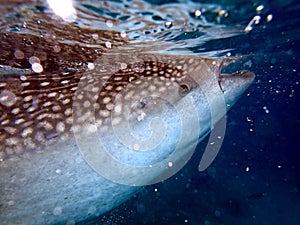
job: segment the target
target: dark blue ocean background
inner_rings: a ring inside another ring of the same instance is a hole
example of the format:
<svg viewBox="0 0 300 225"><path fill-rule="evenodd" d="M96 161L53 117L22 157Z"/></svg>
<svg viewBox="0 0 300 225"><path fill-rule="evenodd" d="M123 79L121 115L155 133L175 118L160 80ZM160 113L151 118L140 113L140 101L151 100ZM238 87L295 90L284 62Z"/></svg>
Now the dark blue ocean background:
<svg viewBox="0 0 300 225"><path fill-rule="evenodd" d="M171 178L161 183L146 187L127 202L93 221L84 221L80 224L99 224L112 225L133 224L212 225L295 225L300 224L300 177L299 173L300 163L300 65L299 61L300 49L300 2L295 0L275 1L232 1L228 0L210 1L201 1L201 3L215 3L221 6L234 16L228 18L222 23L227 25L238 24L245 27L255 15L261 15L261 21L245 34L226 37L208 41L195 48L189 49L197 53L201 53L231 49L231 55L247 55L252 65L244 64L257 75L254 83L227 115L227 125L226 136L220 152L211 166L204 172L198 172L198 164L204 149L207 143L207 139L200 143L194 156L183 169ZM148 1L156 5L172 3L185 4L175 1ZM256 7L263 4L263 10L258 13ZM272 15L272 21L266 22L267 15ZM190 9L191 13L197 9Z"/></svg>

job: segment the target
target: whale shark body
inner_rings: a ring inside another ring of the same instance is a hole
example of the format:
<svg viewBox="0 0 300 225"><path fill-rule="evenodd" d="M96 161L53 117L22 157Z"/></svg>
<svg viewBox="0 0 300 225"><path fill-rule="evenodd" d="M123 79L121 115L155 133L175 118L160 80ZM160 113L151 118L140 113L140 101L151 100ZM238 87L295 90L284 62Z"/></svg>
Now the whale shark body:
<svg viewBox="0 0 300 225"><path fill-rule="evenodd" d="M4 224L63 224L81 221L100 215L115 207L128 199L139 190L139 186L148 185L167 179L180 169L189 159L197 144L211 131L211 127L224 117L227 111L247 89L254 79L253 72L241 71L231 74L221 74L221 68L237 59L203 58L194 54L177 54L157 51L149 45L145 47L130 43L117 32L65 27L68 25L57 25L66 33L58 33L48 24L34 24L31 19L27 24L33 27L46 26L49 30L48 34L38 36L31 33L13 32L3 28L1 37L0 84L0 206L0 221ZM204 170L213 159L213 155L205 160ZM75 43L69 43L64 40L71 35ZM85 44L76 44L77 40L85 39Z"/></svg>

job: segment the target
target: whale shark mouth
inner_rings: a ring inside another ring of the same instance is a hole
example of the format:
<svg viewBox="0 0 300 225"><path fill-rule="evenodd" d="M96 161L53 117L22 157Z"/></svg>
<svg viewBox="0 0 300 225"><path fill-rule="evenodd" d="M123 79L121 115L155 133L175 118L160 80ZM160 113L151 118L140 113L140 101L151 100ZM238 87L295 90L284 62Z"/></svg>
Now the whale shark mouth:
<svg viewBox="0 0 300 225"><path fill-rule="evenodd" d="M251 84L253 81L255 77L254 73L250 71L246 70L240 70L242 71L237 71L233 73L229 74L222 74L220 73L218 78L219 82L220 89L221 89L223 93L225 93L232 82L233 83L240 81L243 81ZM246 89L249 87L247 86L244 88Z"/></svg>

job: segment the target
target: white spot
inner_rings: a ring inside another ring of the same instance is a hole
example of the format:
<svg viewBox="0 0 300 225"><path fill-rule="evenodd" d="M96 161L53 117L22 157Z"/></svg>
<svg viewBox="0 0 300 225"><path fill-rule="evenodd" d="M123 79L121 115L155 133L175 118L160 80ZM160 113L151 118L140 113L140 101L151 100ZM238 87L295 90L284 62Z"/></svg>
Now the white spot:
<svg viewBox="0 0 300 225"><path fill-rule="evenodd" d="M70 80L65 80L61 81L61 84L66 84L70 82Z"/></svg>
<svg viewBox="0 0 300 225"><path fill-rule="evenodd" d="M82 100L84 96L82 94L78 94L77 97L77 99Z"/></svg>
<svg viewBox="0 0 300 225"><path fill-rule="evenodd" d="M138 114L137 120L139 121L143 121L145 119L146 115L146 113L145 112L141 112L139 116Z"/></svg>
<svg viewBox="0 0 300 225"><path fill-rule="evenodd" d="M9 133L13 135L14 133L15 135L16 129L17 128L10 127L4 127L4 130Z"/></svg>
<svg viewBox="0 0 300 225"><path fill-rule="evenodd" d="M122 110L122 105L121 104L117 104L114 109L115 113L120 114L121 114Z"/></svg>
<svg viewBox="0 0 300 225"><path fill-rule="evenodd" d="M57 92L52 92L48 94L48 96L49 98L54 97L57 95Z"/></svg>
<svg viewBox="0 0 300 225"><path fill-rule="evenodd" d="M4 87L8 84L6 83L4 83L0 82L0 87Z"/></svg>
<svg viewBox="0 0 300 225"><path fill-rule="evenodd" d="M71 108L67 108L64 112L64 113L66 116L70 116L72 113L72 109Z"/></svg>
<svg viewBox="0 0 300 225"><path fill-rule="evenodd" d="M127 64L125 63L121 63L121 67L119 68L124 69L128 68L127 67Z"/></svg>
<svg viewBox="0 0 300 225"><path fill-rule="evenodd" d="M57 174L61 174L61 169L56 169L56 171L55 171Z"/></svg>
<svg viewBox="0 0 300 225"><path fill-rule="evenodd" d="M114 107L114 104L112 103L108 103L106 106L107 109L111 111Z"/></svg>
<svg viewBox="0 0 300 225"><path fill-rule="evenodd" d="M103 104L108 104L111 100L111 98L109 97L104 97L103 100Z"/></svg>
<svg viewBox="0 0 300 225"><path fill-rule="evenodd" d="M99 92L100 88L98 87L93 87L92 90L92 92L97 93Z"/></svg>
<svg viewBox="0 0 300 225"><path fill-rule="evenodd" d="M168 167L172 167L173 166L173 162L169 161L171 162L168 162Z"/></svg>
<svg viewBox="0 0 300 225"><path fill-rule="evenodd" d="M48 101L44 103L43 106L44 107L48 107L52 105L52 102Z"/></svg>
<svg viewBox="0 0 300 225"><path fill-rule="evenodd" d="M248 166L246 166L245 171L248 172L250 171L250 167Z"/></svg>
<svg viewBox="0 0 300 225"><path fill-rule="evenodd" d="M65 99L61 102L65 105L67 104L70 103L71 100L69 99Z"/></svg>
<svg viewBox="0 0 300 225"><path fill-rule="evenodd" d="M24 55L23 51L19 50L17 50L14 52L14 56L18 59L23 59L25 55Z"/></svg>
<svg viewBox="0 0 300 225"><path fill-rule="evenodd" d="M120 36L123 38L125 38L127 35L125 31L121 31Z"/></svg>
<svg viewBox="0 0 300 225"><path fill-rule="evenodd" d="M90 107L91 104L90 101L86 100L83 104L83 107L86 108Z"/></svg>
<svg viewBox="0 0 300 225"><path fill-rule="evenodd" d="M11 112L16 115L21 111L19 108L14 108Z"/></svg>
<svg viewBox="0 0 300 225"><path fill-rule="evenodd" d="M87 65L89 70L93 70L95 67L94 63L89 62L88 65Z"/></svg>
<svg viewBox="0 0 300 225"><path fill-rule="evenodd" d="M32 106L33 107L29 107L27 110L27 112L32 112L36 110L36 107Z"/></svg>
<svg viewBox="0 0 300 225"><path fill-rule="evenodd" d="M0 94L0 103L5 106L9 107L15 104L17 99L16 95L12 92L8 90L3 90Z"/></svg>
<svg viewBox="0 0 300 225"><path fill-rule="evenodd" d="M18 125L19 124L23 123L25 120L26 119L21 118L16 120L15 121L14 123Z"/></svg>
<svg viewBox="0 0 300 225"><path fill-rule="evenodd" d="M20 75L20 80L24 81L27 80L27 77L23 75L21 77Z"/></svg>
<svg viewBox="0 0 300 225"><path fill-rule="evenodd" d="M39 73L43 72L43 68L41 64L37 63L33 63L32 66L32 70L37 73Z"/></svg>
<svg viewBox="0 0 300 225"><path fill-rule="evenodd" d="M20 86L25 87L30 85L30 82L24 82L20 84L22 85Z"/></svg>
<svg viewBox="0 0 300 225"><path fill-rule="evenodd" d="M60 215L61 215L63 210L64 209L60 206L56 206L58 207L55 207L53 211L53 215L57 215L55 216Z"/></svg>
<svg viewBox="0 0 300 225"><path fill-rule="evenodd" d="M105 41L105 45L107 48L111 48L112 47L111 42L107 41L106 43Z"/></svg>
<svg viewBox="0 0 300 225"><path fill-rule="evenodd" d="M61 51L61 47L57 45L55 45L53 46L53 50L55 53L59 53Z"/></svg>
<svg viewBox="0 0 300 225"><path fill-rule="evenodd" d="M40 126L44 127L46 130L52 130L53 128L52 124L47 121L44 121L40 123Z"/></svg>
<svg viewBox="0 0 300 225"><path fill-rule="evenodd" d="M100 110L99 113L100 116L104 117L108 117L109 115L109 111L107 110Z"/></svg>
<svg viewBox="0 0 300 225"><path fill-rule="evenodd" d="M58 105L54 105L52 108L53 111L56 112L61 110L61 107Z"/></svg>
<svg viewBox="0 0 300 225"><path fill-rule="evenodd" d="M56 126L56 128L57 132L61 133L65 131L65 124L62 122L58 122Z"/></svg>
<svg viewBox="0 0 300 225"><path fill-rule="evenodd" d="M138 144L134 144L133 149L137 151L138 150L140 149L140 145Z"/></svg>
<svg viewBox="0 0 300 225"><path fill-rule="evenodd" d="M11 200L6 203L10 206L16 205L14 204L17 203L13 200Z"/></svg>
<svg viewBox="0 0 300 225"><path fill-rule="evenodd" d="M46 86L50 84L50 82L43 82L39 85L44 86Z"/></svg>
<svg viewBox="0 0 300 225"><path fill-rule="evenodd" d="M196 10L195 13L196 18L197 17L201 16L201 14L202 14L200 10Z"/></svg>
<svg viewBox="0 0 300 225"><path fill-rule="evenodd" d="M23 138L27 137L33 133L33 129L30 127L26 128L25 128L21 134L21 135Z"/></svg>
<svg viewBox="0 0 300 225"><path fill-rule="evenodd" d="M106 21L107 28L108 27L110 28L113 27L113 22L108 20L109 21Z"/></svg>
<svg viewBox="0 0 300 225"><path fill-rule="evenodd" d="M33 95L28 95L30 96L26 96L22 99L26 102L31 101L33 97L31 96Z"/></svg>
<svg viewBox="0 0 300 225"><path fill-rule="evenodd" d="M92 34L92 38L96 40L100 39L99 38L99 35L97 33L93 33L95 34Z"/></svg>

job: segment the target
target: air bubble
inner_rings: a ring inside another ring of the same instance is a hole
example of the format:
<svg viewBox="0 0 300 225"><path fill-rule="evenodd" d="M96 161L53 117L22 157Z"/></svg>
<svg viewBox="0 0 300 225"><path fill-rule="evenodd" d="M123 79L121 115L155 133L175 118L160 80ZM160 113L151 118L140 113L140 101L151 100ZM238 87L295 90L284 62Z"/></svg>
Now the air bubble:
<svg viewBox="0 0 300 225"><path fill-rule="evenodd" d="M37 73L39 73L43 72L43 68L41 64L39 63L33 63L32 66L32 70Z"/></svg>
<svg viewBox="0 0 300 225"><path fill-rule="evenodd" d="M19 50L17 50L14 52L14 56L18 59L23 59L25 55L24 55L23 51Z"/></svg>
<svg viewBox="0 0 300 225"><path fill-rule="evenodd" d="M266 19L268 21L266 22L270 22L273 18L273 15L271 14L269 14Z"/></svg>
<svg viewBox="0 0 300 225"><path fill-rule="evenodd" d="M202 13L201 12L200 10L196 10L194 14L195 14L195 17L200 17Z"/></svg>
<svg viewBox="0 0 300 225"><path fill-rule="evenodd" d="M227 17L228 15L227 11L225 10L221 10L218 12L218 16L221 17L222 16Z"/></svg>
<svg viewBox="0 0 300 225"><path fill-rule="evenodd" d="M172 23L171 21L167 21L165 24L166 29L167 28L171 28L173 24Z"/></svg>
<svg viewBox="0 0 300 225"><path fill-rule="evenodd" d="M40 59L39 58L35 56L31 56L29 59L29 62L31 65L35 63L40 63Z"/></svg>
<svg viewBox="0 0 300 225"><path fill-rule="evenodd" d="M127 64L125 63L121 63L120 67L122 70L127 68Z"/></svg>
<svg viewBox="0 0 300 225"><path fill-rule="evenodd" d="M266 114L269 114L270 111L269 110L267 107L268 106L264 106L263 108Z"/></svg>
<svg viewBox="0 0 300 225"><path fill-rule="evenodd" d="M264 5L261 5L257 6L256 10L258 14L260 12L264 9Z"/></svg>

